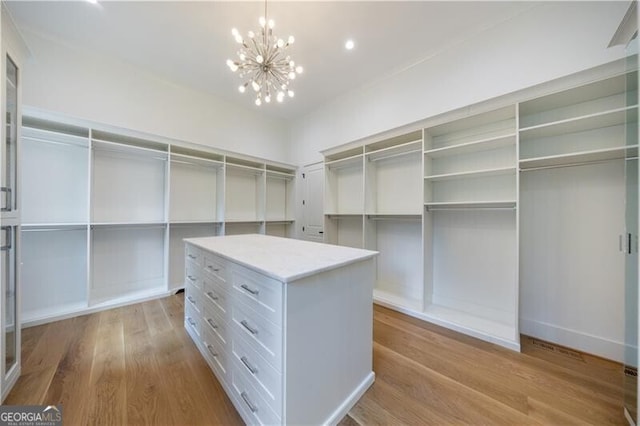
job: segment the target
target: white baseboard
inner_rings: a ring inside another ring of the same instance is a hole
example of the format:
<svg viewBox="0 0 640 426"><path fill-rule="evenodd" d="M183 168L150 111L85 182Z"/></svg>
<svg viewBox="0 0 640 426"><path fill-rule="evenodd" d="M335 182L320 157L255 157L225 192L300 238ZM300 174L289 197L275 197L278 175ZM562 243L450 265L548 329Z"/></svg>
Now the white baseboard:
<svg viewBox="0 0 640 426"><path fill-rule="evenodd" d="M343 419L364 394L367 390L375 381L375 373L371 371L365 378L344 401L324 423L326 425L335 425Z"/></svg>
<svg viewBox="0 0 640 426"><path fill-rule="evenodd" d="M587 333L562 327L555 325L534 320L521 318L519 322L521 333L529 336L534 337L601 357L618 362L624 362L624 343L614 341L598 336L591 335Z"/></svg>

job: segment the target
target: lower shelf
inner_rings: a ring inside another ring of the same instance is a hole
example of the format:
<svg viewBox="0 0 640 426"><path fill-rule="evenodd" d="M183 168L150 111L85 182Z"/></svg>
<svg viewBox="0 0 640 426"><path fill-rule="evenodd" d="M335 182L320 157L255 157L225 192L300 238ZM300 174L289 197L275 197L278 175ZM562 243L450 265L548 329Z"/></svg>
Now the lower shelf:
<svg viewBox="0 0 640 426"><path fill-rule="evenodd" d="M496 344L515 351L520 351L519 333L515 324L504 323L439 305L431 304L423 309L420 301L406 299L384 292L374 291L374 303L452 330Z"/></svg>
<svg viewBox="0 0 640 426"><path fill-rule="evenodd" d="M92 313L127 305L143 302L149 300L165 297L174 293L176 291L168 291L164 286L161 288L148 290L139 292L118 298L91 304L84 302L64 305L54 308L26 311L22 313L22 327L29 327Z"/></svg>
<svg viewBox="0 0 640 426"><path fill-rule="evenodd" d="M382 305L386 305L391 308L398 310L397 308L407 309L418 312L422 310L422 301L417 299L410 299L382 290L374 289L373 296L375 302Z"/></svg>
<svg viewBox="0 0 640 426"><path fill-rule="evenodd" d="M71 303L43 309L26 311L23 311L21 321L24 326L35 325L44 322L49 322L55 319L82 314L86 310L88 305L86 302Z"/></svg>

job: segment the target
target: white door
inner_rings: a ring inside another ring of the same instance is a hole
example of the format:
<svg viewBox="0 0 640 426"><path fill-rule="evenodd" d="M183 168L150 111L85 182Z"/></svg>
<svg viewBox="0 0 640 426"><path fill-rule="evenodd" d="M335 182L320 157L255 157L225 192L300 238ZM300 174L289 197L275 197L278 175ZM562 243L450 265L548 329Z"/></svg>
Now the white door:
<svg viewBox="0 0 640 426"><path fill-rule="evenodd" d="M317 163L311 165L305 166L302 173L303 179L303 230L303 239L307 240L323 242L323 227L324 223L323 208L324 180L324 163Z"/></svg>

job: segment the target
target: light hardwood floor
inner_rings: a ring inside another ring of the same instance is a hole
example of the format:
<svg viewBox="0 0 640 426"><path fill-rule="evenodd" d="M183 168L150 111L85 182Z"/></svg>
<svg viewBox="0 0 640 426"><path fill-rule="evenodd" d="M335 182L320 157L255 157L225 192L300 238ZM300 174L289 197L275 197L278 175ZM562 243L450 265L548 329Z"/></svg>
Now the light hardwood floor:
<svg viewBox="0 0 640 426"><path fill-rule="evenodd" d="M517 353L375 306L374 311L374 359L375 383L340 424L344 426L358 425L499 424L509 425L534 424L568 425L573 424L626 424L622 411L622 371L620 365L523 337L523 353ZM65 425L123 424L176 425L243 424L240 418L183 328L183 296L170 297L23 330L23 374L4 404L63 404Z"/></svg>

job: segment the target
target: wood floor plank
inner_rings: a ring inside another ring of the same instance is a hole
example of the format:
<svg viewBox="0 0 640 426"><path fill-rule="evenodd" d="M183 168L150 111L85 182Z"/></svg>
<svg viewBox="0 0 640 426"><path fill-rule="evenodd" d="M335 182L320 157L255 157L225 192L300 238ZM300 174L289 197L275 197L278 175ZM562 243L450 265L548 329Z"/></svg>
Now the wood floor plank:
<svg viewBox="0 0 640 426"><path fill-rule="evenodd" d="M450 423L450 417L438 411L429 409L428 406L412 398L407 398L405 393L396 387L389 385L385 380L377 380L364 395L363 400L370 400L374 402L383 409L393 413L397 418L401 422L408 425L420 425L422 426L433 425L437 426Z"/></svg>
<svg viewBox="0 0 640 426"><path fill-rule="evenodd" d="M92 391L90 380L93 359L100 321L100 317L96 315L89 315L78 318L74 325L76 333L69 343L67 351L62 357L44 400L47 405L62 405L65 416L65 423L70 424L87 424L89 404L86 395ZM67 410L71 405L73 409Z"/></svg>
<svg viewBox="0 0 640 426"><path fill-rule="evenodd" d="M129 310L123 320L126 379L127 413L126 417L129 425L147 425L164 424L168 425L179 424L173 416L166 388L161 385L163 377L153 350L152 338L149 332L142 306L138 305Z"/></svg>
<svg viewBox="0 0 640 426"><path fill-rule="evenodd" d="M173 326L166 314L161 301L156 299L142 303L143 310L146 318L146 322L148 326L149 333L153 336L157 334L162 333L173 328Z"/></svg>
<svg viewBox="0 0 640 426"><path fill-rule="evenodd" d="M36 370L40 370L44 367L58 365L67 348L69 342L77 330L74 325L80 321L77 317L69 320L69 327L61 327L53 326L47 327L46 331L40 337L27 358L22 360L22 372L26 374Z"/></svg>
<svg viewBox="0 0 640 426"><path fill-rule="evenodd" d="M88 415L89 423L93 425L102 425L127 424L126 411L126 392L125 369L124 342L123 328L121 311L116 309L111 311L104 311L100 313L100 319L99 330L95 348L90 376L90 385L96 397L92 399Z"/></svg>
<svg viewBox="0 0 640 426"><path fill-rule="evenodd" d="M393 414L386 409L382 407L374 400L367 398L362 398L358 404L352 408L349 414L358 424L370 426L386 426L388 425L401 426L405 424Z"/></svg>

